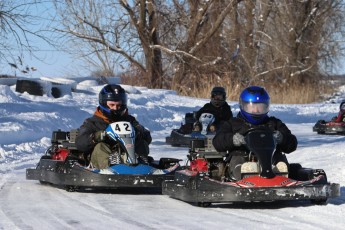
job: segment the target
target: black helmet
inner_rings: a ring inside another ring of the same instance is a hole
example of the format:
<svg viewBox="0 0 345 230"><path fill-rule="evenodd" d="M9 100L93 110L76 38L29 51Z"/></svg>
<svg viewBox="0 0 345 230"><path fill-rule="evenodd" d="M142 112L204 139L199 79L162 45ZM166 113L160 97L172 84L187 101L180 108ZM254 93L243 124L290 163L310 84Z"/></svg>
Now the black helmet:
<svg viewBox="0 0 345 230"><path fill-rule="evenodd" d="M111 119L115 119L119 117L120 116L124 115L127 109L127 95L124 89L119 85L112 84L108 84L102 88L99 94L99 105L104 115ZM107 105L107 101L121 101L122 103L121 108L118 110L110 110L110 109Z"/></svg>
<svg viewBox="0 0 345 230"><path fill-rule="evenodd" d="M222 87L214 87L211 92L211 104L212 104L217 107L218 107L222 106L225 102L226 98L226 93L224 88Z"/></svg>

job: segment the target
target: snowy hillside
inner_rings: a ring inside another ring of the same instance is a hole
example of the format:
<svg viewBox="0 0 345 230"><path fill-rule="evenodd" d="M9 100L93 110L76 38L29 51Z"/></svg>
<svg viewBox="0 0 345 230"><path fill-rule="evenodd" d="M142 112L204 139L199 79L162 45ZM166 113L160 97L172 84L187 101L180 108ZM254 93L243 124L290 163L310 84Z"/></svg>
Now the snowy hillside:
<svg viewBox="0 0 345 230"><path fill-rule="evenodd" d="M34 167L50 143L52 131L60 129L66 131L79 127L85 118L89 117L94 111L98 102L98 93L102 86L84 83L76 86L78 90L59 98L44 96L33 96L26 93L21 94L16 92L13 86L0 85L0 229L143 229L212 229L216 228L233 229L344 229L345 223L344 215L345 211L345 136L333 135L319 135L311 131L316 121L320 119L329 119L338 113L339 103L345 96L345 87L341 88L338 97L326 102L300 105L285 105L275 104L271 106L270 114L283 120L297 137L299 142L298 149L287 156L290 162L300 162L304 167L321 168L325 170L329 181L341 184L341 197L329 200L326 206L316 206L306 202L256 203L234 204L215 204L208 208L202 208L158 194L144 193L138 191L69 193L64 190L39 184L39 182L25 180L25 169ZM185 113L197 110L209 100L178 96L174 91L162 90L153 90L141 87L124 86L129 93L129 112L138 118L139 122L151 130L153 141L150 147L151 155L155 158L167 156L186 159L188 148L176 148L165 144L165 137L169 135L172 129L179 127L184 118ZM235 115L239 110L237 102L229 101Z"/></svg>

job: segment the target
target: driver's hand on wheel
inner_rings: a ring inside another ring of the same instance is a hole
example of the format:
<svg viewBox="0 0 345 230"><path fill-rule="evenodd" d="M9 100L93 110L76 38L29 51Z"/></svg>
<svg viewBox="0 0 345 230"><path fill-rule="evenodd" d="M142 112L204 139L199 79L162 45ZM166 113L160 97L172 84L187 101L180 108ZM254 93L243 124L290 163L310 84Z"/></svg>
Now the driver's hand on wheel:
<svg viewBox="0 0 345 230"><path fill-rule="evenodd" d="M234 146L238 146L245 145L246 143L243 135L239 133L235 133L233 136L233 142Z"/></svg>
<svg viewBox="0 0 345 230"><path fill-rule="evenodd" d="M276 141L277 144L281 144L283 140L283 135L280 131L276 130L278 131L274 131L273 136Z"/></svg>

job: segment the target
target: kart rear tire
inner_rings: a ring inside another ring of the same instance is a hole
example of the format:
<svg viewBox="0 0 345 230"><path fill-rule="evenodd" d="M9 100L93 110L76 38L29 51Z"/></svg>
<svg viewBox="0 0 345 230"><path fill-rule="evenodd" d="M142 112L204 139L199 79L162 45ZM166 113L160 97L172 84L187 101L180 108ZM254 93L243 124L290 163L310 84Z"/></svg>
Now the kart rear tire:
<svg viewBox="0 0 345 230"><path fill-rule="evenodd" d="M48 182L39 180L40 184L45 185L49 185L51 183Z"/></svg>
<svg viewBox="0 0 345 230"><path fill-rule="evenodd" d="M62 94L59 88L56 87L52 87L51 92L52 96L55 98L59 98L63 95Z"/></svg>
<svg viewBox="0 0 345 230"><path fill-rule="evenodd" d="M65 188L66 191L69 192L74 192L78 191L79 187L78 186L66 185Z"/></svg>

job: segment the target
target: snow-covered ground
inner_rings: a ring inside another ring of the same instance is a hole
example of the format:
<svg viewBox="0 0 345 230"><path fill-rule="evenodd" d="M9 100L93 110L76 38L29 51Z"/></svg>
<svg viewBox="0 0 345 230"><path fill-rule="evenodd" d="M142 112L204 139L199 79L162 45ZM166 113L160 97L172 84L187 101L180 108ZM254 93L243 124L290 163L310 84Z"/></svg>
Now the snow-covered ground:
<svg viewBox="0 0 345 230"><path fill-rule="evenodd" d="M33 96L26 93L20 94L15 91L13 86L0 85L0 229L144 229L294 229L344 229L345 223L345 136L331 135L332 136L320 135L312 132L312 127L318 119L329 119L337 114L340 100L345 88L340 89L340 97L333 99L336 103L328 102L298 105L290 105L272 104L270 114L283 120L297 137L299 142L298 150L288 155L289 162L300 162L304 167L321 168L325 170L329 181L341 184L341 197L330 200L327 205L322 206L312 205L308 202L253 203L235 204L215 204L207 208L202 208L158 194L133 190L105 192L79 192L71 193L55 187L42 185L37 181L29 181L25 179L25 169L34 167L49 145L52 131L60 129L66 131L79 127L85 118L92 114L98 102L97 97L101 86L88 85L84 83L79 86L80 91L58 98ZM153 139L150 149L152 157L157 158L168 156L185 159L189 149L172 147L165 144L165 137L169 135L172 129L179 127L184 118L185 113L197 110L209 100L177 96L175 92L164 90L153 90L145 88L125 86L129 93L129 110L140 122L151 130ZM239 111L237 102L229 101L235 115Z"/></svg>

